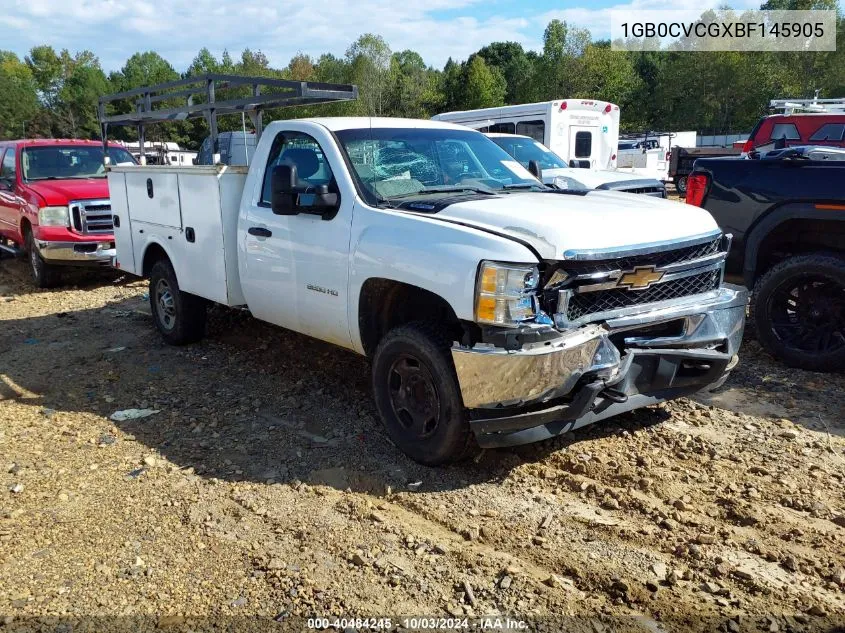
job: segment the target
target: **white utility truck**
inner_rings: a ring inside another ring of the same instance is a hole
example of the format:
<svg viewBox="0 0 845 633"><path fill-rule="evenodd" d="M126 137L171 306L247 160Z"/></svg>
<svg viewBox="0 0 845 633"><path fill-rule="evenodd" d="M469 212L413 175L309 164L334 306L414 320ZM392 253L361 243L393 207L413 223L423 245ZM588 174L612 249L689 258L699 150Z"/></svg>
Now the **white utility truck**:
<svg viewBox="0 0 845 633"><path fill-rule="evenodd" d="M485 133L488 137L544 183L550 186L561 189L584 188L589 189L610 190L654 196L663 198L667 197L665 184L658 180L612 170L582 169L572 168L559 156L543 144L528 136L498 133Z"/></svg>
<svg viewBox="0 0 845 633"><path fill-rule="evenodd" d="M529 136L548 147L574 167L586 167L592 169L614 169L616 165L619 134L620 110L618 106L604 101L584 99L564 99L552 101L444 113L436 115L432 119L455 123L484 132L514 134Z"/></svg>
<svg viewBox="0 0 845 633"><path fill-rule="evenodd" d="M545 187L484 134L448 123L390 118L316 118L273 122L263 130L249 168L224 166L114 166L108 176L115 218L116 266L128 273L149 278L153 321L165 340L176 345L202 338L208 301L250 309L254 317L347 348L371 358L373 390L378 411L393 442L413 459L432 465L457 460L475 445L493 447L538 441L623 412L720 385L736 363L745 320L746 290L722 282L722 272L729 241L706 211L657 198L604 191L567 191Z"/></svg>

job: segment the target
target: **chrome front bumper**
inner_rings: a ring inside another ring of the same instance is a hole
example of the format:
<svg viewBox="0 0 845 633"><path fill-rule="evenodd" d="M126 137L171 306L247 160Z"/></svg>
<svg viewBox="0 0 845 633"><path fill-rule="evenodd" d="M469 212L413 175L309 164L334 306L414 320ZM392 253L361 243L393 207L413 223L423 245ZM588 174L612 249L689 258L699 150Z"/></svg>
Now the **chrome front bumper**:
<svg viewBox="0 0 845 633"><path fill-rule="evenodd" d="M721 384L734 364L743 334L748 292L741 286L724 285L718 289L703 295L678 300L671 305L618 317L564 332L553 340L511 351L491 346L477 345L470 349L454 345L452 354L465 406L471 410L471 424L482 446L525 443L553 435L629 410ZM546 426L545 431L534 431L538 426Z"/></svg>
<svg viewBox="0 0 845 633"><path fill-rule="evenodd" d="M96 266L110 266L116 253L113 241L101 242L65 242L36 240L36 245L41 256L48 264L83 266L89 265Z"/></svg>

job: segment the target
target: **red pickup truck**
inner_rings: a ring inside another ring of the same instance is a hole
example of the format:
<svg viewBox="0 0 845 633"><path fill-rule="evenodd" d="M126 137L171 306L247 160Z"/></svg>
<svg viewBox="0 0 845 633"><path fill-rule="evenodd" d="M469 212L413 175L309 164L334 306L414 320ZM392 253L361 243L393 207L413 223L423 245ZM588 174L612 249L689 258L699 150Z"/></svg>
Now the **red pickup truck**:
<svg viewBox="0 0 845 633"><path fill-rule="evenodd" d="M55 286L61 280L61 268L67 266L109 266L115 251L111 208L103 158L103 145L96 141L40 139L35 140L0 141L0 249L17 254L27 252L35 285L44 288ZM135 160L127 150L119 146L109 146L110 164L136 164Z"/></svg>

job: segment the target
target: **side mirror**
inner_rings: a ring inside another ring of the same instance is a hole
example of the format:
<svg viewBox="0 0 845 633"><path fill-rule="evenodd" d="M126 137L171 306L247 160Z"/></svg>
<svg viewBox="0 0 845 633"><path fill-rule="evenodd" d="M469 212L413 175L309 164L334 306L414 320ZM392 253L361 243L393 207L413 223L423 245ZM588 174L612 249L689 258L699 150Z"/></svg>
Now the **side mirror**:
<svg viewBox="0 0 845 633"><path fill-rule="evenodd" d="M319 215L325 220L330 220L336 215L339 205L339 197L337 193L330 193L327 185L321 185L313 188L313 191L308 191L298 186L297 166L293 165L282 164L274 168L271 177L271 207L274 214L281 215L296 215L300 213L306 213Z"/></svg>
<svg viewBox="0 0 845 633"><path fill-rule="evenodd" d="M6 180L0 180L0 190L9 191L13 190L12 189L12 185L10 181Z"/></svg>
<svg viewBox="0 0 845 633"><path fill-rule="evenodd" d="M536 178L542 182L542 170L539 161L535 160L531 160L529 163L528 171Z"/></svg>
<svg viewBox="0 0 845 633"><path fill-rule="evenodd" d="M774 141L774 149L777 150L781 149L785 149L787 145L786 138L787 137L783 136L782 137Z"/></svg>
<svg viewBox="0 0 845 633"><path fill-rule="evenodd" d="M295 188L297 181L297 170L296 166L288 165L279 165L274 167L271 176L271 208L274 214L281 215L295 215L298 213L295 202L296 195Z"/></svg>

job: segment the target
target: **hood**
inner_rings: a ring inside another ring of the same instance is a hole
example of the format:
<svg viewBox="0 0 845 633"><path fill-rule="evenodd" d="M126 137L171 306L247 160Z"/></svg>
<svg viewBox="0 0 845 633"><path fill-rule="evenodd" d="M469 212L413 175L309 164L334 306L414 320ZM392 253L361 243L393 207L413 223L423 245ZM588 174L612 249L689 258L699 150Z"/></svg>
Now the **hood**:
<svg viewBox="0 0 845 633"><path fill-rule="evenodd" d="M560 176L572 178L582 183L589 188L595 188L608 183L612 183L632 181L641 181L644 179L642 175L606 170L599 170L568 168L561 168L559 169L544 169L542 172L543 182L547 184L552 184L555 177Z"/></svg>
<svg viewBox="0 0 845 633"><path fill-rule="evenodd" d="M601 251L646 245L650 243L679 240L717 231L718 225L706 210L683 203L653 197L606 191L591 191L582 195L570 194L525 192L457 202L446 207L433 216L439 219L450 220L507 235L531 244L543 259L560 260L566 250L586 250Z"/></svg>
<svg viewBox="0 0 845 633"><path fill-rule="evenodd" d="M44 180L25 183L26 187L44 199L46 205L66 205L71 201L97 199L109 199L109 194L107 178L91 178L87 179Z"/></svg>

